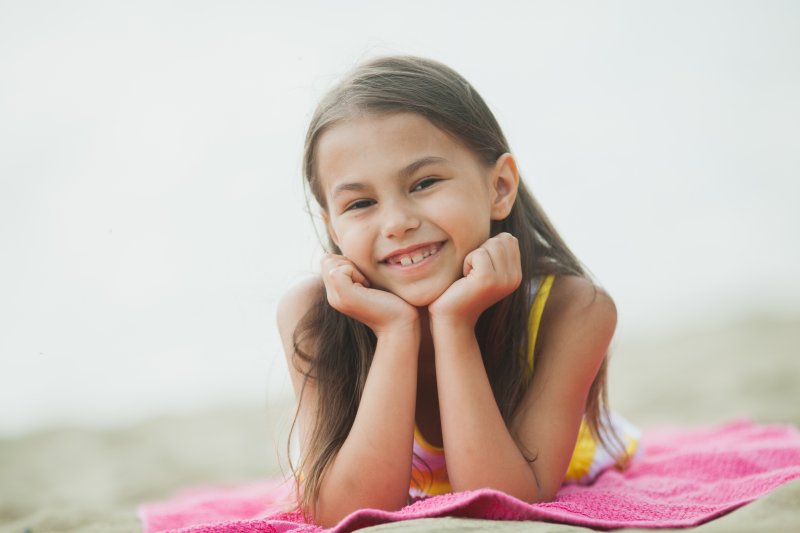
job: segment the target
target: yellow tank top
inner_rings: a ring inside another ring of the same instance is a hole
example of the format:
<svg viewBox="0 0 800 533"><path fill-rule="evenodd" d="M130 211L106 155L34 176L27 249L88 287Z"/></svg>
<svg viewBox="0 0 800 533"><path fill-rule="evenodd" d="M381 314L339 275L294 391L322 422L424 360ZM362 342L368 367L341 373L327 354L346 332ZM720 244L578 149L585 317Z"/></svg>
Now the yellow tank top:
<svg viewBox="0 0 800 533"><path fill-rule="evenodd" d="M444 449L428 443L415 425L411 481L409 495L412 500L453 492L447 474ZM616 464L618 458L610 455L603 447L599 446L592 434L587 423L583 420L580 427L574 451L565 476L565 483L591 483L601 471ZM555 275L548 275L538 282L528 318L528 348L527 357L530 375L534 372L534 351L542 315L554 281ZM611 430L625 440L627 455L632 456L638 448L639 432L635 427L618 415L610 413Z"/></svg>

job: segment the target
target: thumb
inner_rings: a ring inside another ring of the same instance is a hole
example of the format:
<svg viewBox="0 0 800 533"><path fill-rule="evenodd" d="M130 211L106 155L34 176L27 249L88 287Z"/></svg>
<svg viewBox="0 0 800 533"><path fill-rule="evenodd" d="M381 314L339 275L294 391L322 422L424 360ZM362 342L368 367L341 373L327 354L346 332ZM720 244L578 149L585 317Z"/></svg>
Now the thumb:
<svg viewBox="0 0 800 533"><path fill-rule="evenodd" d="M465 277L474 269L472 260L474 252L470 252L465 258L463 266L463 274Z"/></svg>

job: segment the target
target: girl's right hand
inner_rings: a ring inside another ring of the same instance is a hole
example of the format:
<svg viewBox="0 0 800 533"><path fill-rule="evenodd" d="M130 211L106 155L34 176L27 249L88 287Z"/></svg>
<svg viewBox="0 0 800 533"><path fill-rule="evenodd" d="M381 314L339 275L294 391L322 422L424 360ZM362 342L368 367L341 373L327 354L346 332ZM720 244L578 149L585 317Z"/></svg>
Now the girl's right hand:
<svg viewBox="0 0 800 533"><path fill-rule="evenodd" d="M341 255L327 254L321 259L321 272L329 304L335 309L369 327L378 337L383 333L393 330L399 330L419 327L419 314L417 309L399 297L387 291L370 288L369 282L350 260Z"/></svg>

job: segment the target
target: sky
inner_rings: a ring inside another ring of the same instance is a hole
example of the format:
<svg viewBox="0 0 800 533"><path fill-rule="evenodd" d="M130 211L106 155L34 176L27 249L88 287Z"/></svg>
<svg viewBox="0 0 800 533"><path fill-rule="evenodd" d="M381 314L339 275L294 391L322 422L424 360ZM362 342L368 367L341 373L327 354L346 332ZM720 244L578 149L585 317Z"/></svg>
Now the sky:
<svg viewBox="0 0 800 533"><path fill-rule="evenodd" d="M13 435L56 425L120 426L162 414L197 412L225 405L256 405L291 393L275 321L276 303L287 287L315 271L321 250L303 193L300 163L306 127L318 99L351 67L378 54L415 54L443 61L464 75L488 102L504 130L525 180L563 237L615 300L619 314L618 338L648 338L754 316L796 316L800 311L800 38L800 3L779 1L411 2L74 2L0 1L0 435Z"/></svg>

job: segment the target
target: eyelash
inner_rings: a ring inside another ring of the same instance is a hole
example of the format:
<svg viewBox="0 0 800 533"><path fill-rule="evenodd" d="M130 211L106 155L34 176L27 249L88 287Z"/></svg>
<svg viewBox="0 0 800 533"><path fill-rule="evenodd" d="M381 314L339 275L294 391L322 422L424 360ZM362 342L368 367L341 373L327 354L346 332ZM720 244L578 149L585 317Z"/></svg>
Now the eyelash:
<svg viewBox="0 0 800 533"><path fill-rule="evenodd" d="M362 209L371 206L374 202L373 200L361 199L363 200L358 200L348 205L345 209L345 211L349 211L355 209ZM369 205L359 207L360 204L364 204L365 203L369 203Z"/></svg>
<svg viewBox="0 0 800 533"><path fill-rule="evenodd" d="M412 189L412 191L420 191L428 188L441 180L433 177L426 177L416 183ZM372 205L375 203L374 200L368 199L362 199L354 202L348 205L345 209L345 211L356 210L363 209ZM428 186L420 188L422 184L429 184ZM362 205L366 203L369 205Z"/></svg>
<svg viewBox="0 0 800 533"><path fill-rule="evenodd" d="M421 180L416 184L412 190L423 190L417 188L426 183L430 183L431 184L427 187L423 187L424 190L441 180L437 179L439 178L430 177L426 177Z"/></svg>

